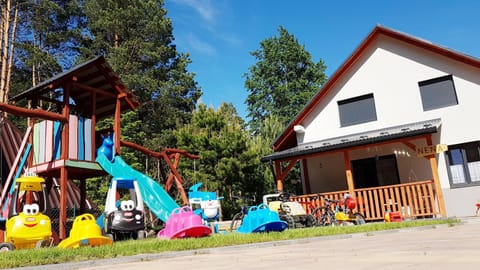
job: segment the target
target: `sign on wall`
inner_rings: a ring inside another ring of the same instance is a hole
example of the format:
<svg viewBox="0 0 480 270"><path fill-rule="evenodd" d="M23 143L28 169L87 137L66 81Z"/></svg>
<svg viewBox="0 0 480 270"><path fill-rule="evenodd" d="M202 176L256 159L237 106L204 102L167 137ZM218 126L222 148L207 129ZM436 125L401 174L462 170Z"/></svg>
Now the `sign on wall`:
<svg viewBox="0 0 480 270"><path fill-rule="evenodd" d="M422 157L422 156L426 156L436 154L443 152L448 151L448 145L444 144L439 144L435 145L428 145L430 146L417 147L416 150L417 156Z"/></svg>

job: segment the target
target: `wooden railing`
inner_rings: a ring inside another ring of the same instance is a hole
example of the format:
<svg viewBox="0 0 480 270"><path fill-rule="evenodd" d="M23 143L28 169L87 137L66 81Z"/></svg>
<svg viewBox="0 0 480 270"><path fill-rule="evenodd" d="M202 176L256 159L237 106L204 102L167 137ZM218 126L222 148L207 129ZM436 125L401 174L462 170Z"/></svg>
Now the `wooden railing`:
<svg viewBox="0 0 480 270"><path fill-rule="evenodd" d="M413 183L384 186L371 188L355 189L353 194L357 201L357 211L364 215L365 219L370 221L377 220L383 220L387 211L394 212L400 212L403 218L412 218L431 217L439 214L438 207L433 187L433 180L414 182ZM292 197L293 200L300 202L309 214L315 207L323 206L325 203L322 197L326 197L337 200L341 200L348 191L344 190L342 191L330 192L324 193L303 195Z"/></svg>

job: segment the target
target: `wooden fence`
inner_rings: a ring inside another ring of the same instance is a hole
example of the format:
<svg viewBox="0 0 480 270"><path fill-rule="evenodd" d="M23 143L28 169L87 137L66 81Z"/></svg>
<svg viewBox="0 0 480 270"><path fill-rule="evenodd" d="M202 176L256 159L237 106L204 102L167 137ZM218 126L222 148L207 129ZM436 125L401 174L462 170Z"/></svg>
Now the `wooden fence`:
<svg viewBox="0 0 480 270"><path fill-rule="evenodd" d="M413 182L413 183L384 186L369 188L355 189L353 194L357 201L357 206L356 211L360 212L364 216L367 221L383 220L386 212L400 212L403 218L417 218L432 217L439 214L438 206L433 186L433 180ZM344 190L342 191L330 192L324 193L303 195L292 197L293 200L300 202L307 212L310 213L316 207L325 205L324 197L336 200L341 200L348 191Z"/></svg>

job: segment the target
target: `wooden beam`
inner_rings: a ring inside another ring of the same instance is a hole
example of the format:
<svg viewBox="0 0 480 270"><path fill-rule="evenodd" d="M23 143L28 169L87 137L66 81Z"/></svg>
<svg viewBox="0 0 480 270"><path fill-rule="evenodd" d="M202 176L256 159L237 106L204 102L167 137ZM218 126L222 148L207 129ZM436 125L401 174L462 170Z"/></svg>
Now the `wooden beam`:
<svg viewBox="0 0 480 270"><path fill-rule="evenodd" d="M113 98L117 98L117 95L103 90L78 83L73 83L72 86L79 89L91 92L92 93L96 93L101 95L111 97L113 100Z"/></svg>
<svg viewBox="0 0 480 270"><path fill-rule="evenodd" d="M29 117L38 118L42 119L55 121L66 122L68 121L66 117L63 115L46 111L39 109L29 109L3 103L0 103L0 111L2 111L18 116Z"/></svg>

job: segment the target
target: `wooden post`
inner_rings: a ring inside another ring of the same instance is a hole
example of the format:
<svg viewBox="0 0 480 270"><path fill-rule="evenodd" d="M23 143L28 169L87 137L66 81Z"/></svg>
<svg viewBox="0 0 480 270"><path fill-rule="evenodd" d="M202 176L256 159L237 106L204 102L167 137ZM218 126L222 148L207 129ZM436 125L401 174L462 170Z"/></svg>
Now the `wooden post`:
<svg viewBox="0 0 480 270"><path fill-rule="evenodd" d="M282 192L284 188L283 185L282 173L281 169L281 165L280 161L275 161L275 174L277 178L278 179L275 179L277 183L277 192Z"/></svg>
<svg viewBox="0 0 480 270"><path fill-rule="evenodd" d="M117 154L119 155L120 153L120 122L121 106L120 97L117 97L116 102L115 112L114 127L114 145L115 149L114 155Z"/></svg>
<svg viewBox="0 0 480 270"><path fill-rule="evenodd" d="M65 163L60 169L60 206L59 229L59 239L66 239L66 230L67 210L67 206L68 184L67 186L68 172ZM62 114L67 120L64 125L62 133L62 139L61 160L66 161L69 155L68 151L69 147L69 115L70 111L69 104L70 90L71 84L68 84L64 89L63 106L63 110Z"/></svg>
<svg viewBox="0 0 480 270"><path fill-rule="evenodd" d="M350 160L349 153L346 149L346 151L344 151L344 162L345 166L347 183L348 189L349 194L353 196L354 194L354 188L355 190L353 178L351 170L351 165Z"/></svg>
<svg viewBox="0 0 480 270"><path fill-rule="evenodd" d="M438 172L437 160L435 155L432 155L428 156L430 163L433 178L434 182L435 192L437 196L439 210L442 217L446 217L446 211L443 193L440 182ZM427 145L432 145L432 140L431 135L430 135L426 137Z"/></svg>

